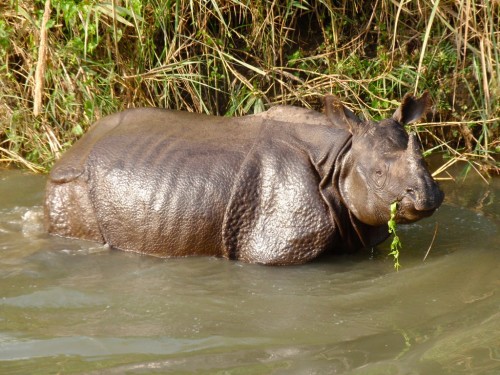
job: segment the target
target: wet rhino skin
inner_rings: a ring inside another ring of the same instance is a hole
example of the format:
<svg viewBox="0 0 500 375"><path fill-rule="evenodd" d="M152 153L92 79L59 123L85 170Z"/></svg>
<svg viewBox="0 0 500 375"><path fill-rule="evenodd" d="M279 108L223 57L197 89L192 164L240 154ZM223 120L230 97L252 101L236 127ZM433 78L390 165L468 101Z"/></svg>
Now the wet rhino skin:
<svg viewBox="0 0 500 375"><path fill-rule="evenodd" d="M353 250L378 244L388 237L387 225L368 225L357 219L343 195L342 176L351 168L353 132L349 128L351 119L321 113L296 107L278 106L258 115L230 118L151 108L131 109L101 119L55 164L47 183L45 206L45 225L50 234L105 243L113 248L164 257L200 255L222 257L254 263L282 265L305 263L326 251ZM348 195L356 194L356 186L350 186Z"/></svg>

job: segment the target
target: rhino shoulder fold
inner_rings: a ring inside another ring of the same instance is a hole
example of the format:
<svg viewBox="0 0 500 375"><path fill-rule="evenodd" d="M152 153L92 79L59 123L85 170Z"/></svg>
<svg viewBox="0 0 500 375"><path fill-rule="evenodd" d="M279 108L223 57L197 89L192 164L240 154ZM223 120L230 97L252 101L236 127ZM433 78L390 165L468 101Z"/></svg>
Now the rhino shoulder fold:
<svg viewBox="0 0 500 375"><path fill-rule="evenodd" d="M289 146L282 142L277 143L266 137L255 144L242 164L231 189L230 198L224 215L223 230L224 255L228 258L243 260L247 262L273 265L298 264L304 263L316 257L325 250L334 232L327 208L318 193L319 177L306 156L292 148L282 149ZM276 158L276 154L287 155L287 158Z"/></svg>
<svg viewBox="0 0 500 375"><path fill-rule="evenodd" d="M64 183L72 181L79 177L83 174L88 157L96 143L107 134L118 126L122 121L126 113L134 110L130 110L108 116L98 121L89 129L87 133L72 146L54 166L50 174L50 180L55 183Z"/></svg>

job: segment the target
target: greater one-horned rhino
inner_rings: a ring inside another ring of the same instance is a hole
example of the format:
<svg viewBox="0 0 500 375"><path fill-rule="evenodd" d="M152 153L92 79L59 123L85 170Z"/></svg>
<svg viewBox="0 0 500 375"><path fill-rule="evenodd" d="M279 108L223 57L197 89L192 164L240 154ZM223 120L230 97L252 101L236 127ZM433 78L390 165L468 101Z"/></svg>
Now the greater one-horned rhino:
<svg viewBox="0 0 500 375"><path fill-rule="evenodd" d="M419 119L426 111L428 99L427 93L418 99L407 94L393 116L378 123L361 121L334 96L325 97L325 113L291 106L278 106L259 114L236 118L220 117L169 110L147 108L127 110L101 119L55 164L48 181L45 206L46 226L51 234L106 243L113 248L164 257L197 255L216 256L256 263L280 265L300 264L316 258L320 253L374 246L387 238L391 203L398 201L397 223L409 223L431 215L442 202L443 194L431 176L422 158L419 143L415 135L408 136L403 125Z"/></svg>

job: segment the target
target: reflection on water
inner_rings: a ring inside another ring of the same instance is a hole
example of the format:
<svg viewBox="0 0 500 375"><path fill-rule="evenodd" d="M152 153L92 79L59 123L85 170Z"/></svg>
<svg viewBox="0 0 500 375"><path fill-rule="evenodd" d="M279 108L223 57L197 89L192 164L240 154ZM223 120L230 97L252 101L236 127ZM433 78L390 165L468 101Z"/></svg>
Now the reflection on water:
<svg viewBox="0 0 500 375"><path fill-rule="evenodd" d="M444 205L433 217L400 229L403 246L401 271L394 272L386 243L377 253L330 257L298 267L263 267L210 258L161 259L113 251L93 243L50 237L43 232L41 207L45 177L10 171L0 171L0 373L158 373L319 374L500 374L500 331L499 202L500 186L498 178L488 186L472 175L463 184L443 183L447 197ZM421 261L432 239L437 221L438 234L426 261Z"/></svg>

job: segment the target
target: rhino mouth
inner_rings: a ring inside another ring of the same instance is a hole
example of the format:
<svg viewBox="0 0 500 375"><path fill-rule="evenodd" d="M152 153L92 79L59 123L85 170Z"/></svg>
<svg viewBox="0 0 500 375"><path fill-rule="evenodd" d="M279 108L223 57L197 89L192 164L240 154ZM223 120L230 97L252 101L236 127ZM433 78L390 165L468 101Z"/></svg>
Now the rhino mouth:
<svg viewBox="0 0 500 375"><path fill-rule="evenodd" d="M403 199L399 201L398 208L396 215L396 222L403 224L411 223L430 216L436 211L440 204L430 207L426 207L418 208L415 204L411 199L407 199L403 198Z"/></svg>
<svg viewBox="0 0 500 375"><path fill-rule="evenodd" d="M411 223L430 216L439 208L444 199L444 194L437 186L433 191L425 193L420 192L420 194L412 189L407 189L405 193L398 201L398 208L396 216L396 222L401 223Z"/></svg>
<svg viewBox="0 0 500 375"><path fill-rule="evenodd" d="M408 207L404 208L402 207L398 211L396 217L396 222L404 224L412 223L421 219L426 218L432 215L438 208L427 209L423 210L418 210L413 207Z"/></svg>

